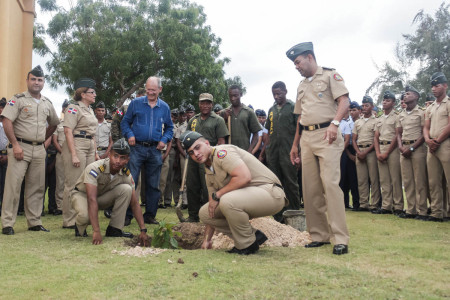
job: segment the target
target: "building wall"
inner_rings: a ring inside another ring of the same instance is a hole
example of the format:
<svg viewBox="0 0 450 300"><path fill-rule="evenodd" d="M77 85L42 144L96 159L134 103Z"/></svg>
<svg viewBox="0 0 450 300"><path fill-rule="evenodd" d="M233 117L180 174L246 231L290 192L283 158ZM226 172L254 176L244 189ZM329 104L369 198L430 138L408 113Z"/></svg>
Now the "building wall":
<svg viewBox="0 0 450 300"><path fill-rule="evenodd" d="M25 91L27 89L25 80L28 72L32 69L32 58L33 30L35 14L35 0L0 0L0 19L2 23L0 27L0 97L10 98L15 94Z"/></svg>

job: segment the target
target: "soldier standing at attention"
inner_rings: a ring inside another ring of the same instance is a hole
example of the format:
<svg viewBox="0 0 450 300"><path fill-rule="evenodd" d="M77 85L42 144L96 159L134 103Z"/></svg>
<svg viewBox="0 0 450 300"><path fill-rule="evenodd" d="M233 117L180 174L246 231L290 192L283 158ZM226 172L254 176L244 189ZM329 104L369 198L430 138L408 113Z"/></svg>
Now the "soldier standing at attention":
<svg viewBox="0 0 450 300"><path fill-rule="evenodd" d="M397 112L393 109L395 104L395 95L389 91L385 91L382 102L384 114L377 118L377 122L375 132L374 143L378 164L382 198L382 208L371 212L375 214L392 214L392 209L394 209L394 215L400 215L403 211L404 202L403 195L400 162L400 153L397 148L397 140L395 131L397 116Z"/></svg>
<svg viewBox="0 0 450 300"><path fill-rule="evenodd" d="M50 231L43 227L40 217L42 212L42 198L45 186L45 166L46 152L43 144L54 132L60 122L51 101L40 93L44 86L45 81L44 74L40 66L37 66L27 74L27 85L28 91L14 96L8 103L2 113L4 129L10 143L8 153L8 163L1 217L2 221L2 233L6 235L12 235L19 203L21 185L25 176L25 192L24 196L25 206L25 214L28 225L28 230L35 231Z"/></svg>
<svg viewBox="0 0 450 300"><path fill-rule="evenodd" d="M282 214L285 209L296 210L300 209L300 199L298 181L298 172L296 166L291 163L289 155L295 135L297 124L297 120L298 116L294 113L295 104L286 98L287 90L284 82L278 81L273 84L272 91L275 103L269 110L265 125L269 135L268 142L266 146L266 157L269 169L278 177L284 189L289 205L275 215L274 219L280 222L284 221Z"/></svg>
<svg viewBox="0 0 450 300"><path fill-rule="evenodd" d="M111 147L113 143L111 133L111 125L105 120L106 110L104 102L99 102L96 106L94 112L96 117L98 121L98 125L95 136L96 140L97 149L97 153L100 159L104 159L104 158L108 157Z"/></svg>
<svg viewBox="0 0 450 300"><path fill-rule="evenodd" d="M229 134L223 118L212 112L213 102L213 96L208 93L202 93L199 97L199 101L200 113L191 118L187 126L187 130L197 132L204 136L212 146L224 144L225 143L225 139ZM202 163L198 163L191 158L189 158L187 169L186 184L186 191L188 203L188 210L189 216L186 222L199 222L199 212L201 205L208 201L208 193L205 180L205 169Z"/></svg>
<svg viewBox="0 0 450 300"><path fill-rule="evenodd" d="M406 108L400 112L397 119L396 128L397 139L399 150L401 154L400 159L402 177L407 203L407 207L406 212L399 215L400 218L415 218L423 220L427 218L427 206L428 184L426 162L426 156L427 150L424 143L423 132L423 128L425 116L424 110L417 105L420 95L415 88L406 85L404 97L404 101Z"/></svg>
<svg viewBox="0 0 450 300"><path fill-rule="evenodd" d="M432 94L437 98L433 103L428 106L425 116L425 123L423 131L425 141L428 145L427 162L428 173L431 201L431 213L427 221L443 222L444 212L444 200L447 196L444 195L443 183L443 175L445 175L447 187L450 187L450 101L447 95L448 83L446 76L441 72L436 72L431 77Z"/></svg>
<svg viewBox="0 0 450 300"><path fill-rule="evenodd" d="M5 182L6 176L8 158L7 153L8 139L5 133L3 125L3 118L4 118L1 114L3 110L6 105L6 100L7 99L3 98L0 101L0 214L1 216L1 206L3 201L4 189Z"/></svg>
<svg viewBox="0 0 450 300"><path fill-rule="evenodd" d="M313 242L304 246L308 248L319 247L334 241L333 253L338 255L348 253L349 234L347 229L343 193L339 186L340 176L340 157L344 148L344 142L339 129L339 124L349 108L349 93L341 76L333 69L324 68L317 65L312 42L297 44L287 51L287 55L294 63L296 68L305 79L299 84L296 104L294 112L299 115L296 133L290 154L292 163L298 165L300 162L298 145L300 141L301 154L303 193L307 225Z"/></svg>

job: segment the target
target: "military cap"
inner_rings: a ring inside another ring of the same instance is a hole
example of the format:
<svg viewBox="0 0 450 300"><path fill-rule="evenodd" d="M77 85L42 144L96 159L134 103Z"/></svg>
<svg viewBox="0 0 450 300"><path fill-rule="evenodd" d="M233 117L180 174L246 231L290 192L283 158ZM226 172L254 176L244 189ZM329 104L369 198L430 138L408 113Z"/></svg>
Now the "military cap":
<svg viewBox="0 0 450 300"><path fill-rule="evenodd" d="M362 103L368 103L373 104L373 100L369 95L365 95L363 98Z"/></svg>
<svg viewBox="0 0 450 300"><path fill-rule="evenodd" d="M435 101L436 99L436 98L432 93L428 93L426 97L426 101Z"/></svg>
<svg viewBox="0 0 450 300"><path fill-rule="evenodd" d="M65 108L69 106L70 102L69 100L65 99L62 105L62 108Z"/></svg>
<svg viewBox="0 0 450 300"><path fill-rule="evenodd" d="M200 133L192 131L184 131L186 132L182 133L179 139L181 143L181 144L185 150L187 150L200 138L204 136L200 134Z"/></svg>
<svg viewBox="0 0 450 300"><path fill-rule="evenodd" d="M35 76L38 77L44 77L44 73L40 65L38 65L29 72L30 73Z"/></svg>
<svg viewBox="0 0 450 300"><path fill-rule="evenodd" d="M293 61L301 54L307 51L312 51L313 53L313 43L311 42L305 42L296 45L289 49L286 53L287 57Z"/></svg>
<svg viewBox="0 0 450 300"><path fill-rule="evenodd" d="M7 102L6 103L6 98L2 97L0 101L0 107L5 107Z"/></svg>
<svg viewBox="0 0 450 300"><path fill-rule="evenodd" d="M95 107L96 108L106 108L104 103L105 102L101 101L100 102L99 101Z"/></svg>
<svg viewBox="0 0 450 300"><path fill-rule="evenodd" d="M441 72L436 72L431 76L430 81L431 79L431 86L435 86L435 85L443 83L447 83L447 79L445 75Z"/></svg>
<svg viewBox="0 0 450 300"><path fill-rule="evenodd" d="M373 109L373 111L377 112L378 114L379 108L376 106L374 106Z"/></svg>
<svg viewBox="0 0 450 300"><path fill-rule="evenodd" d="M125 139L126 138L122 138L118 140L112 145L112 150L121 155L129 155L130 153L130 147Z"/></svg>
<svg viewBox="0 0 450 300"><path fill-rule="evenodd" d="M407 85L405 88L405 92L413 92L417 94L419 97L420 95L420 94L418 90L412 86L411 85Z"/></svg>
<svg viewBox="0 0 450 300"><path fill-rule="evenodd" d="M180 114L184 114L185 112L185 108L182 106L181 105L178 109L178 113Z"/></svg>
<svg viewBox="0 0 450 300"><path fill-rule="evenodd" d="M350 109L356 108L360 110L361 108L359 104L360 103L358 103L355 101L351 101L350 104Z"/></svg>
<svg viewBox="0 0 450 300"><path fill-rule="evenodd" d="M255 113L257 117L258 115L258 117L261 116L266 116L266 114L264 110L260 109L256 109Z"/></svg>
<svg viewBox="0 0 450 300"><path fill-rule="evenodd" d="M218 104L215 104L213 110L216 114L218 111L224 110L223 109L222 105Z"/></svg>
<svg viewBox="0 0 450 300"><path fill-rule="evenodd" d="M202 93L201 95L200 93L199 100L200 101L209 101L213 102L213 96L211 94L207 93Z"/></svg>
<svg viewBox="0 0 450 300"><path fill-rule="evenodd" d="M93 79L87 78L80 78L74 85L74 90L78 90L76 89L84 87L95 89L95 81Z"/></svg>
<svg viewBox="0 0 450 300"><path fill-rule="evenodd" d="M179 112L178 109L172 109L171 112L171 114L176 115L178 115Z"/></svg>
<svg viewBox="0 0 450 300"><path fill-rule="evenodd" d="M191 111L195 112L195 108L192 104L188 104L186 107L185 112Z"/></svg>
<svg viewBox="0 0 450 300"><path fill-rule="evenodd" d="M384 92L383 99L393 99L395 101L396 99L395 94L388 90Z"/></svg>

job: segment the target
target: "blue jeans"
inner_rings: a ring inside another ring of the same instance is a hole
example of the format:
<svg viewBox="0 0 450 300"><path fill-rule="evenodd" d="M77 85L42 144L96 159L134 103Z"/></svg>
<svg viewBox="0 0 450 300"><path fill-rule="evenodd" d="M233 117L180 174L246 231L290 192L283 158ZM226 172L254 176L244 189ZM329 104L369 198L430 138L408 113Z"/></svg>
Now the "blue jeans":
<svg viewBox="0 0 450 300"><path fill-rule="evenodd" d="M141 166L144 166L146 173L146 177L141 179L145 180L145 210L144 217L148 216L149 217L155 218L156 216L160 194L159 186L162 163L162 155L160 151L156 149L156 146L148 147L137 144L131 149L129 164L129 168L136 185L138 184L139 177Z"/></svg>

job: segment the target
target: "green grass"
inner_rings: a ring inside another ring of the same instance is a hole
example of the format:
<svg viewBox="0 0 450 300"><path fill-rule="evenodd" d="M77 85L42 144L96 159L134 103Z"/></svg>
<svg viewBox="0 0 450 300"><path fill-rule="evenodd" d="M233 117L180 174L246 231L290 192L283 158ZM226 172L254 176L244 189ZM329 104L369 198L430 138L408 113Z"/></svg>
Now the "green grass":
<svg viewBox="0 0 450 300"><path fill-rule="evenodd" d="M352 299L437 299L450 297L450 222L439 223L400 219L392 215L375 215L368 213L347 212L347 220L351 237L348 254L340 256L332 255L330 245L315 249L297 248L262 248L258 254L246 257L228 254L223 250L169 250L158 255L143 257L129 257L112 254L112 249L125 250L122 238L104 238L103 245L95 246L91 244L91 227L88 228L89 239L75 238L73 230L62 229L62 216L43 216L43 225L52 232L28 232L25 217L18 216L14 236L0 235L0 299L231 299L310 299L317 298ZM174 209L158 210L158 219L177 221ZM101 212L100 219L103 234L109 222ZM136 234L138 229L135 219L127 229ZM181 257L185 264L175 263ZM154 226L150 226L149 234Z"/></svg>

